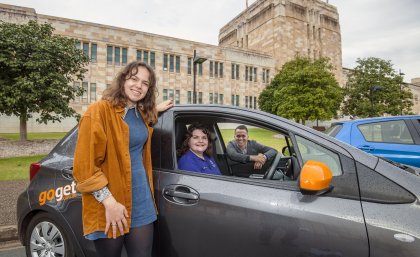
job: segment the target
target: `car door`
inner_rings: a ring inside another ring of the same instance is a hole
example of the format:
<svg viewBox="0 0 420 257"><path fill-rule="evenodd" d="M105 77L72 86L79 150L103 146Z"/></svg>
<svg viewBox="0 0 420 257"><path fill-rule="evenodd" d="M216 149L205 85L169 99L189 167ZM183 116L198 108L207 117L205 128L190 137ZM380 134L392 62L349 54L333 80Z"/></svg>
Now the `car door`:
<svg viewBox="0 0 420 257"><path fill-rule="evenodd" d="M364 151L397 162L414 166L420 167L420 146L417 132L409 120L399 119L401 120L395 120L375 122L365 123L355 123L352 125L351 144Z"/></svg>
<svg viewBox="0 0 420 257"><path fill-rule="evenodd" d="M164 123L159 133L161 137L161 166L155 170L155 190L159 211L158 227L160 256L171 257L180 256L184 257L209 256L240 256L245 257L268 256L368 256L368 246L365 227L358 194L354 164L354 160L341 154L336 154L344 161L339 165L345 165L344 173L334 178L336 189L324 196L304 195L298 190L298 181L275 181L227 176L208 175L179 170L176 167L174 120L174 113L183 114L175 109L164 114ZM270 122L272 126L284 126L281 122L253 113L235 111L235 117L268 124ZM217 112L210 110L200 112L200 117L207 120L215 116L228 119L233 114L222 111ZM304 145L309 135L311 143L325 141L310 134L303 134L301 142L294 141L296 145ZM291 133L293 128L288 124ZM304 132L300 128L295 131ZM302 162L299 151L297 152ZM196 108L193 112L199 112Z"/></svg>

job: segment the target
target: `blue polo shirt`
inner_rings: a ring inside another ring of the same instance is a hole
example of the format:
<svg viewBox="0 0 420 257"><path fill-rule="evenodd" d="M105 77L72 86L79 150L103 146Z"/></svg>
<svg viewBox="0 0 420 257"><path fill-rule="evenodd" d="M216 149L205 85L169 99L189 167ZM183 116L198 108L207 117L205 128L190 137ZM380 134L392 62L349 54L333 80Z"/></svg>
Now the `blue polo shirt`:
<svg viewBox="0 0 420 257"><path fill-rule="evenodd" d="M184 170L202 173L218 175L222 175L216 163L213 158L208 156L204 154L204 160L199 157L190 150L187 151L187 152L182 155L178 162L178 168Z"/></svg>

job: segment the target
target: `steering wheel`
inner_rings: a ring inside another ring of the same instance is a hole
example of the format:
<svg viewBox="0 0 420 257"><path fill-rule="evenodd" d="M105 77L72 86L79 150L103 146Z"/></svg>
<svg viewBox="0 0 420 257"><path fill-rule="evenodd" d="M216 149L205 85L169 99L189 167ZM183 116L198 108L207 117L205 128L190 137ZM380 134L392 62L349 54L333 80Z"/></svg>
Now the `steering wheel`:
<svg viewBox="0 0 420 257"><path fill-rule="evenodd" d="M273 176L276 170L280 160L281 159L283 155L281 153L277 153L277 154L274 159L271 166L266 172L263 178L266 179L272 179Z"/></svg>

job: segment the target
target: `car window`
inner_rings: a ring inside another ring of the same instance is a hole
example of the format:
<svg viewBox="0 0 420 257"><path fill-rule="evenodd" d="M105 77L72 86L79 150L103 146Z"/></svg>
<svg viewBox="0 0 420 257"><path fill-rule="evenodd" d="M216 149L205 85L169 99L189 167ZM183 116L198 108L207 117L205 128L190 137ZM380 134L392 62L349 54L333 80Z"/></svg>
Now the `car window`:
<svg viewBox="0 0 420 257"><path fill-rule="evenodd" d="M363 124L357 126L363 135L366 141L371 142L391 143L404 144L413 144L414 142L406 124L403 120L394 120L396 121L377 122L373 123Z"/></svg>
<svg viewBox="0 0 420 257"><path fill-rule="evenodd" d="M335 124L331 126L331 127L324 131L324 133L332 137L335 137L342 128L344 126L341 124Z"/></svg>
<svg viewBox="0 0 420 257"><path fill-rule="evenodd" d="M342 167L339 156L335 153L322 146L304 138L300 136L296 136L296 139L299 151L302 157L303 163L305 163L309 160L314 160L322 162L326 164L330 169L334 176L338 176L343 174Z"/></svg>
<svg viewBox="0 0 420 257"><path fill-rule="evenodd" d="M263 145L271 147L275 149L279 152L282 152L282 149L286 146L286 142L285 137L283 134L257 126L248 126L248 132L249 140L254 140ZM224 144L227 146L230 141L234 140L234 131L236 127L243 123L217 123L218 127L219 127Z"/></svg>

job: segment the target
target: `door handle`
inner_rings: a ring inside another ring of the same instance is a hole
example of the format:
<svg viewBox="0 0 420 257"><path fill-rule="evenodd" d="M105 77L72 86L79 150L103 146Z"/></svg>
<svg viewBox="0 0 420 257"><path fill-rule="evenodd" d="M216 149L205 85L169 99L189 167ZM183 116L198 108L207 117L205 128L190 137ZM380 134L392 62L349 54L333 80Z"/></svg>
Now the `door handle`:
<svg viewBox="0 0 420 257"><path fill-rule="evenodd" d="M164 194L169 196L174 197L186 199L191 200L198 200L198 195L192 192L186 193L188 192L175 191L177 190L170 189L166 189L164 192Z"/></svg>
<svg viewBox="0 0 420 257"><path fill-rule="evenodd" d="M358 146L359 149L366 151L373 151L375 148L373 146L367 145L361 145L363 146Z"/></svg>
<svg viewBox="0 0 420 257"><path fill-rule="evenodd" d="M193 189L187 186L183 185L178 185L175 184L171 185L165 186L162 192L164 198L169 201L177 204L186 205L193 205L199 202L199 193Z"/></svg>

